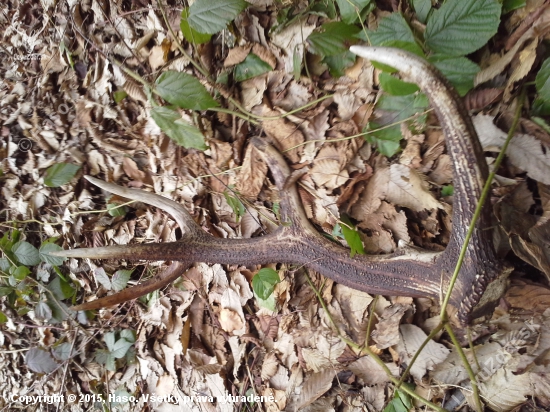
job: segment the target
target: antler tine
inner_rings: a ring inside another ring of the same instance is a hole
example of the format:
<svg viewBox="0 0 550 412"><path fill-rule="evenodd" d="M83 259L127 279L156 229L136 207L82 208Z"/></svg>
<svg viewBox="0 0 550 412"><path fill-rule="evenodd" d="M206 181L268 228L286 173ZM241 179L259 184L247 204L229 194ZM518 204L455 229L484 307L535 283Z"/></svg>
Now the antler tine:
<svg viewBox="0 0 550 412"><path fill-rule="evenodd" d="M94 177L86 175L85 178L93 184L106 191L129 199L142 202L157 207L171 215L175 220L181 229L186 233L195 235L204 233L201 229L195 222L184 206L174 201L159 195L141 190L127 188L103 181Z"/></svg>

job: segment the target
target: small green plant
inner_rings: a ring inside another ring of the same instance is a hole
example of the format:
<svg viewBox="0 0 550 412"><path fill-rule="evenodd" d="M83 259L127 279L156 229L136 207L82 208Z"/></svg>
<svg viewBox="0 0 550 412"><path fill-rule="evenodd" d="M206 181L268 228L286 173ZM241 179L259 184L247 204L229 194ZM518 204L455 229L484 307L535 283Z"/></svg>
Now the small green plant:
<svg viewBox="0 0 550 412"><path fill-rule="evenodd" d="M80 166L72 164L66 163L59 163L52 166L47 169L44 178L44 184L49 187L59 187L69 182L76 174L76 173L80 168Z"/></svg>
<svg viewBox="0 0 550 412"><path fill-rule="evenodd" d="M275 310L275 302L273 292L276 285L281 281L278 273L274 269L268 268L263 268L253 277L252 285L254 293L260 305L273 311Z"/></svg>
<svg viewBox="0 0 550 412"><path fill-rule="evenodd" d="M55 244L56 238L51 238L43 242L38 250L28 242L21 239L22 233L18 230L13 230L0 238L0 249L2 253L0 260L0 270L2 274L0 281L0 297L6 296L8 304L20 315L25 314L31 310L35 310L35 316L51 323L61 322L67 318L67 307L61 300L71 298L75 293L75 289L61 273L59 266L64 262L65 258L50 256L50 252L62 250L62 248ZM38 266L36 280L29 277L32 266ZM5 322L7 318L5 314L0 314L0 320Z"/></svg>
<svg viewBox="0 0 550 412"><path fill-rule="evenodd" d="M125 329L119 333L109 332L104 335L103 339L108 349L97 349L95 353L95 360L99 363L105 365L105 368L110 371L116 371L117 368L116 361L129 364L135 362L135 352L132 347L135 342L135 334L132 330Z"/></svg>
<svg viewBox="0 0 550 412"><path fill-rule="evenodd" d="M358 232L350 220L346 215L342 215L341 218L342 224L338 223L335 225L332 234L333 236L341 238L345 240L350 248L350 257L354 257L356 253L357 254L365 254L364 248Z"/></svg>
<svg viewBox="0 0 550 412"><path fill-rule="evenodd" d="M242 216L246 213L246 209L244 205L235 193L234 186L230 185L228 190L224 191L224 196L229 206L232 208L233 212L236 216L236 221L238 222Z"/></svg>

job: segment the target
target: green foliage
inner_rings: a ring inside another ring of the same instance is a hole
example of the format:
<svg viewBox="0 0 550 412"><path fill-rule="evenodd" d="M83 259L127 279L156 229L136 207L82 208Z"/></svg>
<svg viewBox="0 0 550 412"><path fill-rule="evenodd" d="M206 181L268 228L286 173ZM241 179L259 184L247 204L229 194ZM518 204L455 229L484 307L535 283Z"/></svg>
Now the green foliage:
<svg viewBox="0 0 550 412"><path fill-rule="evenodd" d="M550 115L550 57L543 62L535 80L535 84L538 95L533 104L533 113L540 115Z"/></svg>
<svg viewBox="0 0 550 412"><path fill-rule="evenodd" d="M413 408L413 404L410 396L401 390L397 390L394 395L394 397L388 404L384 409L383 412L407 412ZM415 389L412 385L405 383L403 384L408 386L412 389Z"/></svg>
<svg viewBox="0 0 550 412"><path fill-rule="evenodd" d="M358 232L355 228L348 216L342 214L341 220L344 224L336 224L333 230L333 236L343 238L346 242L350 248L350 257L354 258L353 257L357 254L365 254L364 247Z"/></svg>
<svg viewBox="0 0 550 412"><path fill-rule="evenodd" d="M67 163L57 163L47 169L44 179L44 184L49 187L59 187L69 182L80 168L81 167L76 165Z"/></svg>
<svg viewBox="0 0 550 412"><path fill-rule="evenodd" d="M413 7L415 11L416 15L418 19L421 23L425 23L432 8L432 5L431 0L412 0Z"/></svg>
<svg viewBox="0 0 550 412"><path fill-rule="evenodd" d="M254 292L259 298L266 301L273 292L275 287L280 281L279 275L274 269L268 268L263 268L253 277L252 284Z"/></svg>
<svg viewBox="0 0 550 412"><path fill-rule="evenodd" d="M195 44L201 44L206 43L211 40L212 35L210 34L201 33L193 29L189 24L188 18L189 16L189 12L188 8L184 8L181 14L180 28L184 36L190 43Z"/></svg>
<svg viewBox="0 0 550 412"><path fill-rule="evenodd" d="M103 339L107 347L107 350L101 349L96 350L95 359L98 363L105 365L106 369L110 371L116 371L116 360L126 357L126 362L132 362L136 355L129 349L135 344L135 336L133 331L129 330L124 330L120 332L118 339L117 338L115 332L109 332L105 334Z"/></svg>
<svg viewBox="0 0 550 412"><path fill-rule="evenodd" d="M194 126L186 122L176 111L163 107L154 107L151 111L151 115L159 127L173 140L179 145L188 148L195 148L200 150L204 150L207 148L204 137L200 131Z"/></svg>
<svg viewBox="0 0 550 412"><path fill-rule="evenodd" d="M196 0L189 9L189 15L187 20L190 27L197 32L207 34L215 34L226 28L227 24L236 18L249 4L243 0Z"/></svg>
<svg viewBox="0 0 550 412"><path fill-rule="evenodd" d="M269 64L256 55L250 52L244 61L239 64L235 67L234 75L235 81L239 82L250 79L270 71L273 69Z"/></svg>
<svg viewBox="0 0 550 412"><path fill-rule="evenodd" d="M0 278L0 297L7 296L7 302L20 316L34 309L37 317L51 323L63 321L67 316L67 307L59 301L74 296L75 290L72 285L61 278L61 272L58 267L64 262L65 258L50 255L50 253L62 249L53 243L57 239L49 239L43 242L38 249L26 241L20 240L21 234L18 230L13 230L0 238L0 249L2 253L0 260L0 270L5 275ZM32 272L30 267L37 266L37 280L28 280ZM58 273L48 285L44 283L52 276L52 272ZM42 286L37 288L37 282Z"/></svg>
<svg viewBox="0 0 550 412"><path fill-rule="evenodd" d="M309 45L312 52L323 57L340 55L348 51L349 46L357 41L356 35L361 31L358 27L341 22L324 23L320 28L313 32L307 39Z"/></svg>
<svg viewBox="0 0 550 412"><path fill-rule="evenodd" d="M107 206L107 210L110 216L116 217L125 216L129 209L125 206L118 205L114 203L108 203Z"/></svg>
<svg viewBox="0 0 550 412"><path fill-rule="evenodd" d="M439 10L434 11L427 21L425 36L426 47L436 53L452 56L462 56L472 53L485 45L496 32L500 23L501 5L497 0L448 0L442 4Z"/></svg>
<svg viewBox="0 0 550 412"><path fill-rule="evenodd" d="M433 65L441 71L444 76L453 84L460 96L463 96L474 87L474 79L476 75L480 70L479 66L465 57L451 57L447 56L433 55L428 59Z"/></svg>
<svg viewBox="0 0 550 412"><path fill-rule="evenodd" d="M228 204L232 209L236 216L237 223L243 215L244 216L246 210L243 204L237 196L233 194L235 190L233 186L229 186L232 191L225 191L224 196Z"/></svg>
<svg viewBox="0 0 550 412"><path fill-rule="evenodd" d="M99 267L94 272L96 280L107 290L112 290L117 292L123 290L126 286L134 270L119 270L115 272L111 278L107 275L103 268Z"/></svg>
<svg viewBox="0 0 550 412"><path fill-rule="evenodd" d="M441 194L442 197L451 196L454 194L454 189L453 185L447 185L442 187Z"/></svg>
<svg viewBox="0 0 550 412"><path fill-rule="evenodd" d="M388 46L388 42L400 41L410 43L415 43L416 41L415 37L409 25L401 13L394 13L389 16L380 20L378 27L376 31L367 31L367 37L372 46Z"/></svg>
<svg viewBox="0 0 550 412"><path fill-rule="evenodd" d="M400 147L400 142L402 138L400 123L426 109L429 105L427 98L424 94L418 94L416 95L395 96L389 95L382 95L377 104L378 108L384 116L379 121L371 122L367 125L367 131L372 132L366 137L370 144L375 144L380 152L386 156L390 157L396 154ZM415 130L422 130L424 124L427 116L425 115L415 117L414 121L407 120L409 126Z"/></svg>
<svg viewBox="0 0 550 412"><path fill-rule="evenodd" d="M524 0L504 0L502 6L502 14L505 14L517 9L521 8L526 6L526 1Z"/></svg>
<svg viewBox="0 0 550 412"><path fill-rule="evenodd" d="M127 97L127 93L125 91L121 90L119 91L115 91L113 94L113 98L116 104L118 104L124 99Z"/></svg>
<svg viewBox="0 0 550 412"><path fill-rule="evenodd" d="M388 73L382 72L379 76L380 85L385 92L391 95L398 96L402 96L411 94L419 90L418 86L416 84L405 82L395 77Z"/></svg>
<svg viewBox="0 0 550 412"><path fill-rule="evenodd" d="M357 22L359 18L364 19L366 14L370 9L368 6L371 4L371 0L336 0L340 13L342 21L348 24L352 24Z"/></svg>
<svg viewBox="0 0 550 412"><path fill-rule="evenodd" d="M165 100L172 104L184 109L188 109L200 111L219 106L218 102L215 101L198 79L191 75L186 73L173 71L168 71L161 74L156 82L156 89L159 95Z"/></svg>

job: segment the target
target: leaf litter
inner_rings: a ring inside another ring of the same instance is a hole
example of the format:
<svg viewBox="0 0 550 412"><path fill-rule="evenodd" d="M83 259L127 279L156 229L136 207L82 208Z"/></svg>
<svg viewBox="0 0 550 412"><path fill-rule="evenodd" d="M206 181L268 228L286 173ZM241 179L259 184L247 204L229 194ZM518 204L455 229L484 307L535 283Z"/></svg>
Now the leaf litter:
<svg viewBox="0 0 550 412"><path fill-rule="evenodd" d="M30 243L45 236L59 238L64 247L98 246L136 242L177 240L179 228L166 217L137 202L126 206L130 211L120 216L79 214L106 208L105 195L80 178L85 173L137 188L146 188L184 204L205 230L220 237L254 237L277 222L277 196L266 167L252 147L243 144L252 125L225 113L197 118L180 108L169 114L200 139L189 145L188 137L156 125L148 90L105 56L116 56L126 67L151 79L170 71L191 77L200 95L206 83L175 44L184 40L179 28L180 8L168 6L164 9L179 39L173 39L158 7L127 10L121 2L95 1L87 2L3 3L0 18L6 29L2 36L2 87L0 91L2 210L8 210L2 234L15 222L38 220L25 226L24 236ZM328 305L326 309L319 303L302 269L272 266L282 275L268 300L260 301L252 289L252 278L261 268L244 266L225 267L198 263L173 285L138 302L98 311L96 318L47 322L68 308L62 301L52 309L51 300L37 293L38 306L21 312L2 294L0 311L7 316L0 329L1 389L0 407L8 407L9 394L142 394L186 397L273 396L274 401L263 404L194 402L188 410L341 410L382 410L391 397L393 383L374 359L346 344L342 336L375 349L393 376L402 372L437 318L437 304L420 300L373 297L310 273L311 281ZM232 93L253 114L271 118L254 131L272 138L294 169L306 171L297 179L309 218L330 236L344 209L356 223L367 253L393 253L404 243L439 251L448 239L452 196L441 197L442 186L451 184L449 162L438 126L429 115L422 134L401 125L400 157L388 159L358 135L371 120L389 114L374 108L379 96L378 69L359 59L346 68L334 67L329 55L317 56L308 37L332 14L329 6L306 13L308 2L253 1L248 11L238 14L248 3L231 0L238 36L226 29L215 45L188 48L217 74L240 65L246 72L263 63L272 69L232 85L237 92L219 86L224 99ZM482 398L493 411L509 411L530 400L548 406L549 292L545 284L516 276L493 316L479 330L477 343L466 351L479 377ZM527 263L518 270L550 279L548 244L548 132L524 120L509 149L508 164L499 171L493 197L503 256L510 251ZM475 88L464 100L479 113L473 118L488 156L501 148L505 133L494 121L506 110L519 82L532 78L548 23L548 6L535 1L503 17L509 38L505 49L485 48L475 83L489 88ZM464 368L445 335L440 335L426 347L411 371L418 391L433 387L425 396L436 403L457 384L468 402L472 402ZM79 262L73 259L65 276L89 299L104 296L120 279L106 275L138 267L127 281L132 284L154 275L162 263L130 266L123 262ZM113 371L95 355L110 332L118 343L124 330L136 331L135 345L116 360ZM182 410L167 402L147 402L139 395L135 404L121 403L110 405L121 410ZM206 15L210 32L225 27L216 8L205 8L188 23L196 30ZM51 287L55 272L48 266L39 268L54 297L63 300L63 283ZM71 165L71 172L48 185L52 165ZM390 13L375 11L366 21L372 31ZM62 405L61 410L89 410L94 401ZM247 210L240 218L224 193L239 200ZM332 97L297 113L288 113L328 93ZM70 345L67 358L57 356L59 345ZM423 29L410 8L406 17ZM307 65L310 77L295 69ZM183 146L208 149L200 154ZM401 24L395 17L381 24ZM531 29L520 23L529 16ZM248 56L259 59L246 67ZM124 199L109 198L109 202L124 203ZM345 21L355 21L351 11ZM95 337L83 331L91 327Z"/></svg>

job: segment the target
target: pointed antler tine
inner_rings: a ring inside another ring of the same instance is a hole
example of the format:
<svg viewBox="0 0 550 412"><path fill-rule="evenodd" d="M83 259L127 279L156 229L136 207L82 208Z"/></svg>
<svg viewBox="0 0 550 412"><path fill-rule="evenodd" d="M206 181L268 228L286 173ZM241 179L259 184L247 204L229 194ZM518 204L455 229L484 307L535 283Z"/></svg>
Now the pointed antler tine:
<svg viewBox="0 0 550 412"><path fill-rule="evenodd" d="M89 310L104 308L122 303L138 298L168 285L180 277L189 268L190 264L185 262L174 262L159 275L154 278L129 288L123 290L117 293L89 302L73 306L70 309L74 311Z"/></svg>
<svg viewBox="0 0 550 412"><path fill-rule="evenodd" d="M104 190L112 193L132 200L139 201L155 206L171 215L180 227L186 233L202 233L202 230L200 229L184 206L174 201L153 193L134 189L127 188L103 181L99 179L86 175L85 178L93 184Z"/></svg>

